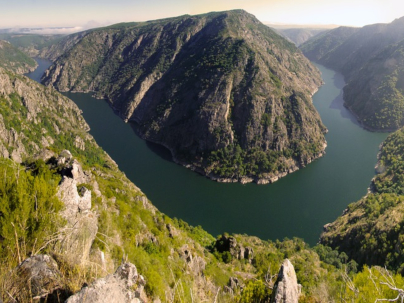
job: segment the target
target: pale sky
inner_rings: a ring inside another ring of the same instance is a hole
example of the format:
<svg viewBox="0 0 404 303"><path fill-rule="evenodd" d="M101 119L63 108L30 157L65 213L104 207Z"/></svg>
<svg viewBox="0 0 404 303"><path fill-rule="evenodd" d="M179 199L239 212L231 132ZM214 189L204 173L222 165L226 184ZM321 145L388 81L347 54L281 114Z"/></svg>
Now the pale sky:
<svg viewBox="0 0 404 303"><path fill-rule="evenodd" d="M376 23L388 23L397 18L404 16L404 0L398 0L0 0L0 28L19 27L61 27L66 26L80 28L88 28L121 22L142 21L176 16L186 14L198 14L213 11L218 11L234 9L243 9L253 14L261 21L265 23L306 24L332 24L358 26Z"/></svg>

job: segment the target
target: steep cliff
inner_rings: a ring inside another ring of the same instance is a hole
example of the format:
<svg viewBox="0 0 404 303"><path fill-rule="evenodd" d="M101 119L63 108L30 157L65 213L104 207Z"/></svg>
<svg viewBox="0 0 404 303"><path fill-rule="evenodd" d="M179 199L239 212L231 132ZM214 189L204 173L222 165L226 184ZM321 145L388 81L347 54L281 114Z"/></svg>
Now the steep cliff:
<svg viewBox="0 0 404 303"><path fill-rule="evenodd" d="M137 122L140 134L146 139L161 144L170 149L175 160L215 179L226 181L250 181L270 182L309 163L323 153L325 146L324 132L325 128L311 102L311 96L322 82L319 73L293 44L281 37L248 13L240 10L194 16L187 16L141 23L119 24L70 36L54 47L54 52L61 54L43 78L43 83L53 86L61 91L94 91L96 96L106 98L125 120Z"/></svg>
<svg viewBox="0 0 404 303"><path fill-rule="evenodd" d="M314 38L303 44L301 48L305 55L311 59L341 72L344 76L347 84L344 90L345 105L355 114L360 122L368 129L388 131L395 130L404 125L404 103L403 88L404 76L403 71L404 37L404 17L387 24L377 24L366 26L362 28L353 28L341 27Z"/></svg>
<svg viewBox="0 0 404 303"><path fill-rule="evenodd" d="M37 66L36 62L7 41L0 40L0 67L5 68L20 74L26 73L35 70L36 66Z"/></svg>

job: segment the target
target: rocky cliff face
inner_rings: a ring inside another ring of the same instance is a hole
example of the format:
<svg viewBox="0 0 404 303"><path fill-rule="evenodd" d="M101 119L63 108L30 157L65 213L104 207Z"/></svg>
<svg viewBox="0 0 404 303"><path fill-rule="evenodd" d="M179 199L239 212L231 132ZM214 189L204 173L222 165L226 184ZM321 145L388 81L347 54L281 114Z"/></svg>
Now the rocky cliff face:
<svg viewBox="0 0 404 303"><path fill-rule="evenodd" d="M0 67L10 70L16 73L21 74L29 72L35 70L37 65L35 61L10 43L6 41L0 40Z"/></svg>
<svg viewBox="0 0 404 303"><path fill-rule="evenodd" d="M301 48L306 56L311 59L341 72L344 76L347 85L344 89L344 95L345 105L352 111L367 129L388 131L395 130L404 125L404 116L403 63L404 46L402 41L404 37L404 18L400 18L389 24L377 24L366 26L362 28L351 28L343 27L330 31L303 44Z"/></svg>
<svg viewBox="0 0 404 303"><path fill-rule="evenodd" d="M301 290L301 285L298 285L295 271L293 266L291 262L287 259L283 262L278 275L277 280L275 284L270 303L297 303L298 301Z"/></svg>
<svg viewBox="0 0 404 303"><path fill-rule="evenodd" d="M64 51L43 77L43 82L62 91L94 91L96 96L106 98L125 120L137 122L140 134L146 139L161 144L170 149L175 160L215 179L223 181L257 181L270 182L309 163L323 153L325 146L323 126L310 98L322 82L319 73L293 44L286 41L245 11L232 11L196 16L186 16L143 23L123 24L73 35L54 48Z"/></svg>
<svg viewBox="0 0 404 303"><path fill-rule="evenodd" d="M22 160L28 156L32 156L51 145L60 146L64 144L59 140L62 139L71 148L81 148L77 142L85 142L93 139L85 132L90 129L84 120L78 107L70 100L57 93L53 88L45 88L41 85L32 81L25 77L16 75L0 68L0 151L2 156L6 158L10 158L17 162L22 162Z"/></svg>
<svg viewBox="0 0 404 303"><path fill-rule="evenodd" d="M104 302L117 303L145 303L144 299L148 300L144 290L146 282L142 276L138 274L136 266L130 263L125 263L118 268L115 273L107 276L107 277L98 279L88 286L83 288L81 291L67 299L65 303L100 303Z"/></svg>

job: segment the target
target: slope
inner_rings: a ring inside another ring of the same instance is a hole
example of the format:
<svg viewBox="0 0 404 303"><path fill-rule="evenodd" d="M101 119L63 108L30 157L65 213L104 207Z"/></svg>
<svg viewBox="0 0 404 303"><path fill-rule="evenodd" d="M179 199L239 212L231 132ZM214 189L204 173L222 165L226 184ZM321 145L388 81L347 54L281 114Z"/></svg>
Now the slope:
<svg viewBox="0 0 404 303"><path fill-rule="evenodd" d="M366 26L362 28L338 28L307 42L301 47L304 53L311 59L339 71L344 75L347 85L344 90L345 105L352 110L364 127L371 130L391 131L399 128L404 125L403 91L400 84L403 80L402 67L402 59L404 32L404 17L387 24L377 24Z"/></svg>
<svg viewBox="0 0 404 303"><path fill-rule="evenodd" d="M138 123L140 134L146 139L163 145L169 148L175 160L212 178L224 181L235 181L268 183L309 163L323 153L325 147L324 128L310 98L322 82L319 73L293 44L282 38L251 15L243 11L231 11L195 16L185 16L142 23L122 24L73 35L53 48L55 53L61 54L42 80L47 85L52 85L60 91L94 91L96 96L108 99L124 120Z"/></svg>

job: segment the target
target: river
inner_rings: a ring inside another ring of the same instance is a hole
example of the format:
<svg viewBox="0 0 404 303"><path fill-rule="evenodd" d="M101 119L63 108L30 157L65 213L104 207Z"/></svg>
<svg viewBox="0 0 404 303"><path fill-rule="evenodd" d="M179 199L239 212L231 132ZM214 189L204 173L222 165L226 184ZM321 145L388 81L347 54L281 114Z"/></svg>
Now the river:
<svg viewBox="0 0 404 303"><path fill-rule="evenodd" d="M135 133L131 124L127 124L114 113L106 101L92 98L89 94L77 93L65 93L81 108L84 117L91 128L90 132L101 147L116 161L120 168L148 197L158 209L171 217L180 218L192 225L199 225L215 236L224 232L247 234L270 240L298 237L313 245L317 242L323 225L336 219L349 203L359 200L366 192L374 173L374 167L377 161L378 147L388 134L369 132L360 127L351 113L343 107L342 90L344 83L342 75L317 64L325 83L313 97L313 102L329 132L326 136L328 146L324 157L313 162L305 168L287 176L270 185L216 183L171 161L170 153L165 148L142 140ZM49 65L49 61L41 59L37 70L27 75L37 81Z"/></svg>

